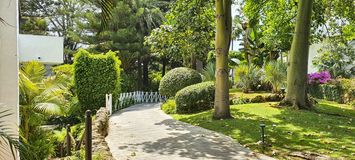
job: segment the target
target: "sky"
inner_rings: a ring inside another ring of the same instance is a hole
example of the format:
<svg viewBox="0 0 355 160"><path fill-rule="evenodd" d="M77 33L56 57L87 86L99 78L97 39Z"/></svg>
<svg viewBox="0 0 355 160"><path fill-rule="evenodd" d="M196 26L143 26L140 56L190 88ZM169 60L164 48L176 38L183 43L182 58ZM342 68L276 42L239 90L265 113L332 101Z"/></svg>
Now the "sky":
<svg viewBox="0 0 355 160"><path fill-rule="evenodd" d="M230 50L234 49L232 50L237 50L242 47L239 45L241 42L242 41L233 40L232 44L231 45ZM234 17L239 13L235 10L237 10L238 6L234 5L232 5L232 17ZM233 43L233 47L232 45Z"/></svg>

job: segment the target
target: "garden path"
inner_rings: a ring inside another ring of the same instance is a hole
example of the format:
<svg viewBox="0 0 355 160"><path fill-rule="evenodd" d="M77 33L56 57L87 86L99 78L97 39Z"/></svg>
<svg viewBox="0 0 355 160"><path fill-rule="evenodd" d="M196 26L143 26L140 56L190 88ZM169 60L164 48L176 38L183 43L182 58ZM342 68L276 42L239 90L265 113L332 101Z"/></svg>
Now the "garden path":
<svg viewBox="0 0 355 160"><path fill-rule="evenodd" d="M190 125L186 123L175 120L161 111L159 102L154 104L138 104L115 113L110 118L110 126L109 133L106 139L114 158L118 160L168 160L211 159L228 160L259 159L272 159L272 158L259 154L254 153L237 143L229 137L200 127Z"/></svg>

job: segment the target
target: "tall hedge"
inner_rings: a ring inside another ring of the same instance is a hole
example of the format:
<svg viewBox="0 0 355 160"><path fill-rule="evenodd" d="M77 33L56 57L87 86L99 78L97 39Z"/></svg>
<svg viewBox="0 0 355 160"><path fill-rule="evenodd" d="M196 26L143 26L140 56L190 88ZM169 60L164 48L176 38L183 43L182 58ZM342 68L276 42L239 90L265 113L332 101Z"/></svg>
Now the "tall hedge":
<svg viewBox="0 0 355 160"><path fill-rule="evenodd" d="M109 52L104 55L101 54L99 55L90 54L87 50L79 50L76 54L74 62L74 79L76 90L80 104L86 109L96 110L101 107L105 106L105 94L110 93L117 95L120 91L120 67L121 61L116 57L114 52Z"/></svg>
<svg viewBox="0 0 355 160"><path fill-rule="evenodd" d="M335 101L339 103L342 103L355 104L355 79L353 78L351 79L338 79L326 84L310 84L308 87L308 93L313 97L326 100Z"/></svg>
<svg viewBox="0 0 355 160"><path fill-rule="evenodd" d="M200 74L195 70L188 68L184 67L180 67L171 70L162 78L160 82L159 89L160 94L166 96L170 97L174 97L177 92L182 89L188 86L202 82L202 78Z"/></svg>

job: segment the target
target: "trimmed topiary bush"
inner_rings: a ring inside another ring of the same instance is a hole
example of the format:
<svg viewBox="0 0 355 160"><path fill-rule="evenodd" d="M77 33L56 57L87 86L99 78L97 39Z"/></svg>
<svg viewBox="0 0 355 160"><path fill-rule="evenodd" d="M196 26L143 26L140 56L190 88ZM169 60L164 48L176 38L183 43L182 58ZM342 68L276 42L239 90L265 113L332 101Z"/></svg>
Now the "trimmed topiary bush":
<svg viewBox="0 0 355 160"><path fill-rule="evenodd" d="M176 68L171 70L164 76L160 82L159 89L160 94L169 97L173 97L180 90L188 86L198 83L202 82L202 78L200 74L196 71L192 69L183 67L179 67L181 68Z"/></svg>
<svg viewBox="0 0 355 160"><path fill-rule="evenodd" d="M215 90L215 86L214 82L209 81L211 82L205 82L189 86L177 92L175 99L176 103L176 113L181 114L194 113L211 109L213 106Z"/></svg>
<svg viewBox="0 0 355 160"><path fill-rule="evenodd" d="M114 96L118 94L120 90L120 67L119 69L121 63L117 57L116 57L114 52L109 52L104 55L95 55L91 54L85 50L79 50L75 57L74 66L74 78L76 90L78 96L79 102L86 111L87 109L96 110L105 106L105 94L112 93Z"/></svg>

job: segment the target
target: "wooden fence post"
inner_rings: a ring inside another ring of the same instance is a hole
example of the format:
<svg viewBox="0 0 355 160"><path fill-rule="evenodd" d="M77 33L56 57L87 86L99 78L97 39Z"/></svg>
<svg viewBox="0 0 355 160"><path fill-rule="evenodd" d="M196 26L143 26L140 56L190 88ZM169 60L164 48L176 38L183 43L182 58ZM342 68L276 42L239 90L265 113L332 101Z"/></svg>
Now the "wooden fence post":
<svg viewBox="0 0 355 160"><path fill-rule="evenodd" d="M89 110L86 111L86 115L85 130L86 130L85 135L85 160L92 160L92 124L91 111Z"/></svg>

